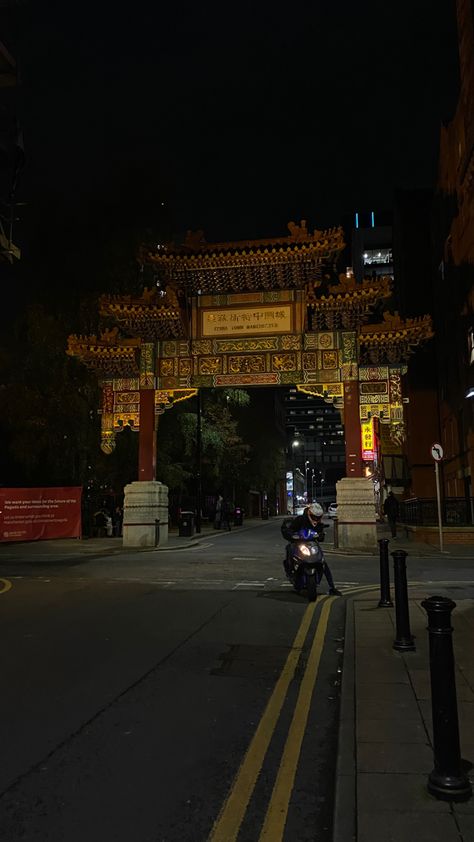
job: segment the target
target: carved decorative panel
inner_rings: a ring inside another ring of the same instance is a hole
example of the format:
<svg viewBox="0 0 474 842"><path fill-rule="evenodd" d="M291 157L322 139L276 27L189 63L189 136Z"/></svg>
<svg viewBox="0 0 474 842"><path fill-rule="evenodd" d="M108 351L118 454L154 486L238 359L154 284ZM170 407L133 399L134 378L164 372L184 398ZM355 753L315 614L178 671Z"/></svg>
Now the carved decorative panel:
<svg viewBox="0 0 474 842"><path fill-rule="evenodd" d="M207 355L212 353L212 342L209 338L205 340L197 340L192 343L192 355Z"/></svg>
<svg viewBox="0 0 474 842"><path fill-rule="evenodd" d="M198 361L198 368L199 374L203 375L208 374L217 374L222 372L222 357L201 357Z"/></svg>
<svg viewBox="0 0 474 842"><path fill-rule="evenodd" d="M262 373L266 371L265 357L262 353L261 355L249 355L229 356L228 361L228 370L229 374L246 373Z"/></svg>
<svg viewBox="0 0 474 842"><path fill-rule="evenodd" d="M160 364L160 377L172 376L174 373L174 358L169 359L161 359Z"/></svg>
<svg viewBox="0 0 474 842"><path fill-rule="evenodd" d="M338 352L334 350L323 350L322 353L322 367L325 369L333 369L338 368L339 365Z"/></svg>
<svg viewBox="0 0 474 842"><path fill-rule="evenodd" d="M296 371L297 367L297 359L295 354L287 353L282 353L278 354L272 354L272 370L281 371Z"/></svg>
<svg viewBox="0 0 474 842"><path fill-rule="evenodd" d="M371 367L361 366L359 369L359 381L377 381L388 380L388 373L389 371L388 366L375 366Z"/></svg>
<svg viewBox="0 0 474 842"><path fill-rule="evenodd" d="M191 375L192 371L192 362L190 358L179 358L179 376L187 376Z"/></svg>
<svg viewBox="0 0 474 842"><path fill-rule="evenodd" d="M302 362L304 370L308 370L316 371L318 367L318 363L317 356L316 352L305 352L302 356Z"/></svg>
<svg viewBox="0 0 474 842"><path fill-rule="evenodd" d="M140 350L140 388L154 388L155 384L155 348L154 343L142 343Z"/></svg>
<svg viewBox="0 0 474 842"><path fill-rule="evenodd" d="M349 363L357 361L357 353L356 334L353 332L341 332L342 363Z"/></svg>
<svg viewBox="0 0 474 842"><path fill-rule="evenodd" d="M294 336L292 335L285 336L287 335L281 337L281 348L285 350L299 350L301 347L301 338L298 334Z"/></svg>
<svg viewBox="0 0 474 842"><path fill-rule="evenodd" d="M213 349L215 353L247 352L279 350L279 343L277 337L262 337L254 339L226 339L213 341Z"/></svg>

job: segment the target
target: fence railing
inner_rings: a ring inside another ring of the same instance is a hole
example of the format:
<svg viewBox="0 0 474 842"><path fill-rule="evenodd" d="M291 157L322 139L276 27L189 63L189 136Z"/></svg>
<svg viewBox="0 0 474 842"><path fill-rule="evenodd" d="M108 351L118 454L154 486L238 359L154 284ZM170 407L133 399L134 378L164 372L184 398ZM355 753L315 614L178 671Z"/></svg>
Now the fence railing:
<svg viewBox="0 0 474 842"><path fill-rule="evenodd" d="M400 503L399 519L401 523L416 526L438 526L438 511L436 498L413 498ZM441 511L442 525L447 527L466 526L474 526L474 498L465 498L453 497L443 499L441 503Z"/></svg>

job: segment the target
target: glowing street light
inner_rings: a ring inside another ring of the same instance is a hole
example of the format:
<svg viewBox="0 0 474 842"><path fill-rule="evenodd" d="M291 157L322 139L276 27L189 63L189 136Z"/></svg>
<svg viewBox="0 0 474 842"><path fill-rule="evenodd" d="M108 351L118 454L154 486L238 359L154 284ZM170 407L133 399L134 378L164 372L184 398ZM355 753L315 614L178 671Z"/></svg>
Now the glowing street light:
<svg viewBox="0 0 474 842"><path fill-rule="evenodd" d="M292 466L293 488L292 492L293 496L293 515L297 514L296 513L296 498L295 475L296 471L295 458L295 450L300 444L299 440L295 439L292 443Z"/></svg>
<svg viewBox="0 0 474 842"><path fill-rule="evenodd" d="M306 497L308 501L309 493L309 487L308 478L309 464L310 464L309 460L305 460L305 477Z"/></svg>

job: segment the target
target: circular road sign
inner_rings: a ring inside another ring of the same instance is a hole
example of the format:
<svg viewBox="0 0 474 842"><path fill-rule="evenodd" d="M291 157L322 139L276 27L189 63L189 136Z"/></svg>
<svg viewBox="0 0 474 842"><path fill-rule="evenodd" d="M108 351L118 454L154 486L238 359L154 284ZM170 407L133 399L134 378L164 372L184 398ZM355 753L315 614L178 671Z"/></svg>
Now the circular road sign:
<svg viewBox="0 0 474 842"><path fill-rule="evenodd" d="M444 452L443 449L441 445L437 443L436 443L432 445L431 450L431 454L434 460L438 462L442 460Z"/></svg>

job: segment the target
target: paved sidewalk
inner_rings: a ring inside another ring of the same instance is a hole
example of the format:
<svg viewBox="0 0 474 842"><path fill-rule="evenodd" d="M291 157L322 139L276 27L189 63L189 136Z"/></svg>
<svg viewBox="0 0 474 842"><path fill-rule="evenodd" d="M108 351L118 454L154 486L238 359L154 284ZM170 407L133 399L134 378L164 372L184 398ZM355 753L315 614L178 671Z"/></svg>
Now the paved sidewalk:
<svg viewBox="0 0 474 842"><path fill-rule="evenodd" d="M186 549L198 542L207 540L211 537L218 538L228 534L227 530L215 530L211 524L206 522L202 525L200 534L195 533L192 537L185 537L179 536L178 529L172 529L169 534L168 542L158 547L132 548L123 548L122 537L47 540L43 541L0 543L0 562L45 563L59 563L70 560L84 558L90 559L135 553L161 552ZM260 526L269 520L247 518L241 527L232 527L232 531L240 532Z"/></svg>
<svg viewBox="0 0 474 842"><path fill-rule="evenodd" d="M367 593L348 600L336 791L334 842L439 842L472 842L474 838L474 798L461 804L447 803L436 799L427 792L427 778L433 767L429 642L426 612L419 603L432 593L411 588L409 602L411 631L415 638L416 651L401 654L393 649L395 634L395 609L378 607L379 594ZM464 760L474 762L474 601L459 599L452 614L461 755ZM474 773L471 767L469 774L474 784Z"/></svg>

